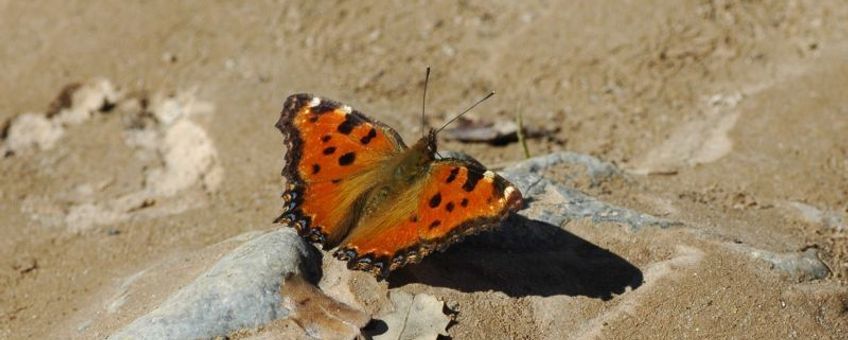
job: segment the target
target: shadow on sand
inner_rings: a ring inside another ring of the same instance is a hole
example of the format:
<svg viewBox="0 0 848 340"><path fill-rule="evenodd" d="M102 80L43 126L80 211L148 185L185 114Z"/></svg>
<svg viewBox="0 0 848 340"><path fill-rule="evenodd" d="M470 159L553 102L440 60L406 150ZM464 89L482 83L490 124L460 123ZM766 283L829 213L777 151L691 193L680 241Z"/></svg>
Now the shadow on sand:
<svg viewBox="0 0 848 340"><path fill-rule="evenodd" d="M608 300L615 294L623 293L626 287L637 288L643 283L643 274L637 267L620 257L554 225L513 214L498 230L467 238L463 243L452 246L445 252L430 255L421 263L403 268L392 274L388 280L391 288L413 283L420 283L433 286L450 288L465 292L472 292L493 290L502 292L512 297L565 295L574 296L584 296Z"/></svg>

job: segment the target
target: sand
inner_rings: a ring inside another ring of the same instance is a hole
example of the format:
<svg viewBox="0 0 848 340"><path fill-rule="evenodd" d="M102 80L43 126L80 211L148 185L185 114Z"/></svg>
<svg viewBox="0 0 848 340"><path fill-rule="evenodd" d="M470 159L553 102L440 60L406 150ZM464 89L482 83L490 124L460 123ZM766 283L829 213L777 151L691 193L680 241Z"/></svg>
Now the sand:
<svg viewBox="0 0 848 340"><path fill-rule="evenodd" d="M424 68L432 65L428 122L435 126L491 89L498 94L471 114L477 118L513 120L519 111L527 125L559 127L555 135L527 141L533 156L568 150L614 164L619 174L595 184L571 176L569 168L551 169L548 175L598 200L679 223L666 229L580 219L562 225L569 234L637 269L644 281L609 291L605 280L586 281L592 264L572 268L573 275L598 287L559 286L570 282L561 275L548 282L525 282L500 258L492 276L503 272L502 281L463 285L445 273L445 265L458 271L466 256L486 255L470 243L400 272L386 285L356 273L360 288L385 299L390 289L429 294L459 309L447 332L455 339L522 338L848 338L848 123L848 8L840 1L703 1L357 2L259 1L245 3L175 2L0 1L0 116L5 156L0 165L0 338L80 337L89 313L106 313L128 278L156 265L221 248L224 241L245 233L266 230L280 209L284 144L274 125L286 96L305 91L342 101L396 128L408 142L420 135L419 112ZM441 142L441 149L466 152L488 165L502 168L524 159L522 146ZM561 256L583 250L540 247L523 255L523 264L562 264ZM90 87L94 102L75 101L74 111L62 105L62 90L72 83ZM183 282L203 270L192 266L179 274ZM120 326L120 320L102 330L107 334Z"/></svg>

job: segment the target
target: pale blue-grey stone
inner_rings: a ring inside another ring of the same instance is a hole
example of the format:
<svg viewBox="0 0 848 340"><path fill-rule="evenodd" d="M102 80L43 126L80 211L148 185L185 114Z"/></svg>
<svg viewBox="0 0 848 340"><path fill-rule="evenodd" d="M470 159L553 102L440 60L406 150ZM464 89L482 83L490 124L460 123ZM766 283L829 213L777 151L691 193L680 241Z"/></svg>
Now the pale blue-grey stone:
<svg viewBox="0 0 848 340"><path fill-rule="evenodd" d="M604 202L577 190L541 177L540 173L551 167L561 164L579 165L584 166L593 183L597 183L605 178L618 174L618 170L611 164L599 160L591 156L565 152L536 157L526 160L503 170L500 174L514 184L531 204L538 204L540 209L530 209L519 212L526 217L558 226L573 220L589 218L594 222L613 222L629 225L634 231L649 225L665 228L681 223L645 214ZM552 199L550 194L556 194L559 199ZM546 193L550 195L542 197Z"/></svg>
<svg viewBox="0 0 848 340"><path fill-rule="evenodd" d="M830 270L818 257L818 252L815 248L810 248L800 252L778 253L739 244L734 247L747 253L752 257L766 262L771 265L773 269L780 271L794 281L798 282L824 279L830 274Z"/></svg>
<svg viewBox="0 0 848 340"><path fill-rule="evenodd" d="M196 339L223 336L240 329L260 326L273 320L287 316L290 312L282 306L280 290L285 276L300 273L305 267L308 272L302 274L311 275L320 262L317 252L288 227L272 231L248 241L221 259L210 269L190 284L178 291L154 310L134 321L110 337L112 339Z"/></svg>

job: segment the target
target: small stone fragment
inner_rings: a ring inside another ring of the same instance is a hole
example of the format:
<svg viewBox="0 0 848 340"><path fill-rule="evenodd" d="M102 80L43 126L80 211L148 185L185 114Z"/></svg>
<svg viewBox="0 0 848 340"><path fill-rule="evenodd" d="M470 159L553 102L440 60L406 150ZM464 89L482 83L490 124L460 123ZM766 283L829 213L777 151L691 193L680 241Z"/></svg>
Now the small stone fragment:
<svg viewBox="0 0 848 340"><path fill-rule="evenodd" d="M9 124L5 140L4 153L16 153L34 150L48 150L54 147L55 143L64 135L64 129L60 126L42 114L27 113L14 118Z"/></svg>

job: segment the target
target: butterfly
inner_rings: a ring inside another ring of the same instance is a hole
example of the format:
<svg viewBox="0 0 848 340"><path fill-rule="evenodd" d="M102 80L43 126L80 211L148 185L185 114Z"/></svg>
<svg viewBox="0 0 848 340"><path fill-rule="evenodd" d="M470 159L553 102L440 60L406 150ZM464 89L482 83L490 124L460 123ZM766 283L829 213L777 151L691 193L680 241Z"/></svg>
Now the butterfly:
<svg viewBox="0 0 848 340"><path fill-rule="evenodd" d="M465 237L496 226L523 204L522 195L511 183L473 160L437 158L436 143L437 131L433 129L409 148L394 129L368 117L346 105L307 94L296 94L287 98L276 126L283 134L287 148L282 174L288 182L283 196L284 212L274 221L294 227L300 235L313 242L321 244L326 251L335 248L334 257L347 262L348 268L372 273L379 279L385 279L391 271L410 263L416 263L435 250L441 251Z"/></svg>

